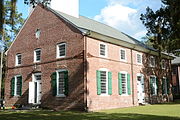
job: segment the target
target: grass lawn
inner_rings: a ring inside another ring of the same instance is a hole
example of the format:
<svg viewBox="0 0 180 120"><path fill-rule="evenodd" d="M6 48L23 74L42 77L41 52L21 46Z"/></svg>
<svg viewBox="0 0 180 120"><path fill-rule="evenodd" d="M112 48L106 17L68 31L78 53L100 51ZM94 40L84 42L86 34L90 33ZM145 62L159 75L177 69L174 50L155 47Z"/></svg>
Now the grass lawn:
<svg viewBox="0 0 180 120"><path fill-rule="evenodd" d="M170 103L172 104L167 104L151 105L135 107L107 110L89 113L81 112L67 111L63 111L57 112L41 110L42 111L0 111L0 120L180 120L180 103Z"/></svg>

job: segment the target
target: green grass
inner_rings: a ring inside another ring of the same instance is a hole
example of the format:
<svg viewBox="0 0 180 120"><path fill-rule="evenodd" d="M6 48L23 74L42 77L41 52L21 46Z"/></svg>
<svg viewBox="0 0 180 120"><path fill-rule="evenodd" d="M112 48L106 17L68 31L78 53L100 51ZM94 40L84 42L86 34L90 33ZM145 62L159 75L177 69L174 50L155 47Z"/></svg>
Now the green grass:
<svg viewBox="0 0 180 120"><path fill-rule="evenodd" d="M172 103L170 104L165 104L151 105L135 107L127 108L116 109L100 111L96 112L87 113L83 112L65 111L56 112L52 111L43 110L39 111L0 111L0 120L180 120L180 103Z"/></svg>

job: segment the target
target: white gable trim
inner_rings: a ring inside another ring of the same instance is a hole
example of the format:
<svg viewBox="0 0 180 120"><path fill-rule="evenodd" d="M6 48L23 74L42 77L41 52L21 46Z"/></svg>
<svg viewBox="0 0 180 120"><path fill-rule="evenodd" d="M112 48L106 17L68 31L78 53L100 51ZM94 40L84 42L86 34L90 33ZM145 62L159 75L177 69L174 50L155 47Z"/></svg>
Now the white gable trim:
<svg viewBox="0 0 180 120"><path fill-rule="evenodd" d="M12 43L9 48L5 53L6 56L8 52L9 51L16 40L19 35L26 24L33 12L34 12L35 8L30 12L30 13L25 22L19 31L17 35Z"/></svg>

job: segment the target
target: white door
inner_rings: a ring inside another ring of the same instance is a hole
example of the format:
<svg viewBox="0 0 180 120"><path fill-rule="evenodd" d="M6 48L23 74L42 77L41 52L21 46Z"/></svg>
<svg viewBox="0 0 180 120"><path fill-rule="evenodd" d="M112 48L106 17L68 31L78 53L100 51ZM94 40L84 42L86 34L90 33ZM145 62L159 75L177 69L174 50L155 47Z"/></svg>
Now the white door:
<svg viewBox="0 0 180 120"><path fill-rule="evenodd" d="M142 74L138 75L137 76L137 89L138 99L138 103L145 103L145 98L144 85L144 78Z"/></svg>
<svg viewBox="0 0 180 120"><path fill-rule="evenodd" d="M41 78L41 74L39 73L37 73L32 76L33 77L33 81L31 82L29 82L29 103L36 104L41 104L41 95L42 97L41 90L41 83L42 85Z"/></svg>

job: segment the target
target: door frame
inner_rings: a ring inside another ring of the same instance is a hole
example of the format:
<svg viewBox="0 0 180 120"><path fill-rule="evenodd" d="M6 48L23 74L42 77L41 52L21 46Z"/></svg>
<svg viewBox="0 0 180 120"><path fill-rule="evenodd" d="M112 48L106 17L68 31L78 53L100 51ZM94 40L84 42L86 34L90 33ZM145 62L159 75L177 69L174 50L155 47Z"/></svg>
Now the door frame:
<svg viewBox="0 0 180 120"><path fill-rule="evenodd" d="M141 85L142 88L142 79L143 81L143 85L144 83L143 87L144 86L142 90L142 94L144 94L140 97L143 97L143 101L141 102L138 101L138 103L142 103L141 104L145 103L145 84L144 75L141 73L137 73L136 76L137 84L138 82L138 78L137 80L138 76L141 76L141 83L140 81ZM139 97L138 93L137 94L137 99L139 99ZM138 84L137 85L137 92L138 92ZM144 92L143 93L143 91L144 91Z"/></svg>

